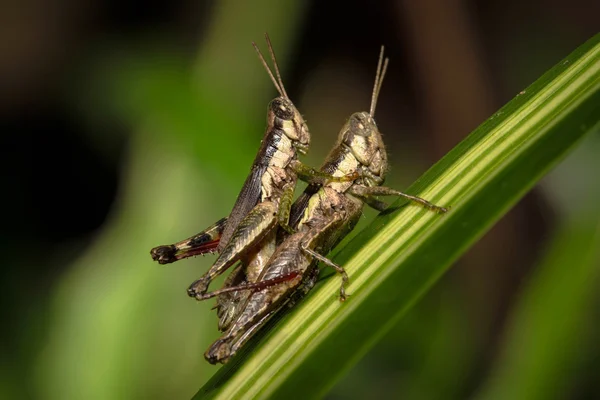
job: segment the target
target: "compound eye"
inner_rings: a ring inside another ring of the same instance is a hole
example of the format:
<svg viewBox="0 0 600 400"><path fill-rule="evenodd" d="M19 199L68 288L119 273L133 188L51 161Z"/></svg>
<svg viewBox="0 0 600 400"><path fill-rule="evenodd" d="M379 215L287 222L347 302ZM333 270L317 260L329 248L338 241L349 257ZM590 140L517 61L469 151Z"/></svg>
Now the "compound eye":
<svg viewBox="0 0 600 400"><path fill-rule="evenodd" d="M278 97L277 99L273 100L271 104L271 109L276 116L281 119L286 120L292 120L294 115L293 105L289 104Z"/></svg>
<svg viewBox="0 0 600 400"><path fill-rule="evenodd" d="M354 131L357 135L365 137L369 135L369 132L366 125L364 120L361 118L356 118L353 122L352 124L354 129Z"/></svg>

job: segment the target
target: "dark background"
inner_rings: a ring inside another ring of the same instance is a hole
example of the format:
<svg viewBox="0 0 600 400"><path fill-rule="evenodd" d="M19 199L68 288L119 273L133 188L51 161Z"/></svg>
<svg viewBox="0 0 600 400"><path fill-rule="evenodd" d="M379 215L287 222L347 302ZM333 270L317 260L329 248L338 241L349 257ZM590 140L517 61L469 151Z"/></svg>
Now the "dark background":
<svg viewBox="0 0 600 400"><path fill-rule="evenodd" d="M367 109L380 44L384 44L391 63L377 109L377 121L385 136L391 165L388 186L404 188L507 101L598 31L599 2L589 0L555 1L319 1L283 4L264 0L248 5L241 2L34 1L1 3L0 10L0 100L2 197L1 254L2 311L0 389L1 398L189 398L216 369L203 361L202 352L217 335L209 305L196 305L184 295L186 285L206 269L211 259L198 259L162 268L150 261L149 248L189 236L229 212L263 134L266 103L275 93L250 46L252 40L264 49L263 32L270 32L289 95L307 119L313 138L308 164L318 165L332 144L339 128L352 112ZM370 394L408 398L464 398L477 394L493 376L511 312L554 232L568 214L569 202L559 196L571 179L584 179L565 164L562 175L552 175L510 212L443 279L396 328L331 391L331 398L363 398ZM547 381L550 386L561 380L553 398L592 398L597 391L599 345L589 338L599 331L597 322L585 325L571 368Z"/></svg>

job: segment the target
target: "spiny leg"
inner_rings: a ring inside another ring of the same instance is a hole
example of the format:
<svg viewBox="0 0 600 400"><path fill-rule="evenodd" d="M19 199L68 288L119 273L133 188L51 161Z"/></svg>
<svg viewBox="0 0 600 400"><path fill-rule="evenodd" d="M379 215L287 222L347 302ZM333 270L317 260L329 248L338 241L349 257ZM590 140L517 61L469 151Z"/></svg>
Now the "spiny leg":
<svg viewBox="0 0 600 400"><path fill-rule="evenodd" d="M356 185L351 189L351 193L363 198L367 198L380 195L383 196L389 196L393 195L403 197L428 209L438 213L445 213L449 210L446 207L438 206L422 198L404 193L387 187L380 186L372 187L368 187Z"/></svg>
<svg viewBox="0 0 600 400"><path fill-rule="evenodd" d="M204 300L221 295L225 293L246 290L260 291L272 286L273 286L296 279L301 276L301 271L292 271L288 273L271 279L252 283L246 282L239 285L226 287L210 292L196 294L195 298L198 300Z"/></svg>
<svg viewBox="0 0 600 400"><path fill-rule="evenodd" d="M158 246L150 250L152 258L160 264L166 264L175 262L179 260L193 256L211 253L215 252L220 240L227 218L223 218L203 231L189 238L174 244Z"/></svg>

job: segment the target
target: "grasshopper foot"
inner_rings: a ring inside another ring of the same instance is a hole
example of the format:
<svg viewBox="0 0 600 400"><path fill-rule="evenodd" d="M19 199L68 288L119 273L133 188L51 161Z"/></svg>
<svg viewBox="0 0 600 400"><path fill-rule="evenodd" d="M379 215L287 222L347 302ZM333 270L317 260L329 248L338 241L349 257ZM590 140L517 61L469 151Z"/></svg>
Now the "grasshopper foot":
<svg viewBox="0 0 600 400"><path fill-rule="evenodd" d="M340 291L340 294L339 301L342 303L346 301L350 295L346 293L344 292L346 291Z"/></svg>
<svg viewBox="0 0 600 400"><path fill-rule="evenodd" d="M201 278L193 282L187 290L188 296L195 298L198 300L202 300L203 294L207 292L209 283L205 278Z"/></svg>

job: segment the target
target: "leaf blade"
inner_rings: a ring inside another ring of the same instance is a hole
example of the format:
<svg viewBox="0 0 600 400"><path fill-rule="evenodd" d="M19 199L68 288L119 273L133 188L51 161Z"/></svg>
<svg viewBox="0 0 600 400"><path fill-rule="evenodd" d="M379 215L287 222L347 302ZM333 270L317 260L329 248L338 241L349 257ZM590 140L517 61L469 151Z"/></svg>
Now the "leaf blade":
<svg viewBox="0 0 600 400"><path fill-rule="evenodd" d="M579 48L486 121L407 190L442 205L450 204L453 208L447 215L439 216L414 206L408 206L398 212L379 217L343 249L337 252L334 259L346 267L351 279L348 291L352 297L343 305L334 300L339 280L330 279L312 292L241 365L224 367L198 394L197 398L208 396L218 398L310 397L324 394L341 374L363 355L418 299L449 267L452 263L521 197L586 134L598 128L600 112L600 34Z"/></svg>

